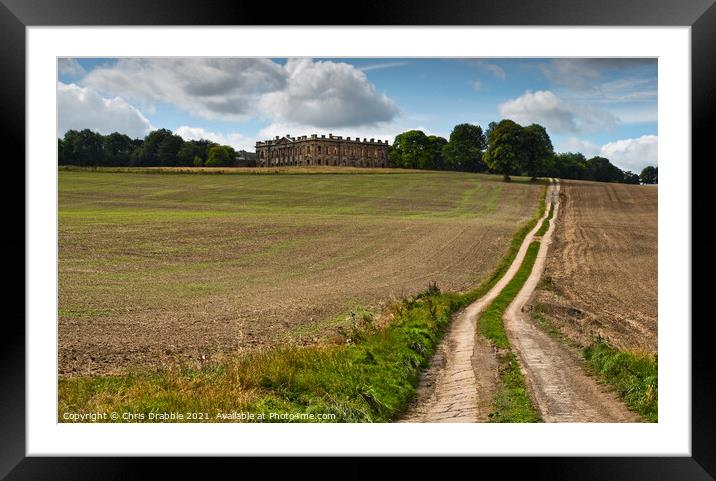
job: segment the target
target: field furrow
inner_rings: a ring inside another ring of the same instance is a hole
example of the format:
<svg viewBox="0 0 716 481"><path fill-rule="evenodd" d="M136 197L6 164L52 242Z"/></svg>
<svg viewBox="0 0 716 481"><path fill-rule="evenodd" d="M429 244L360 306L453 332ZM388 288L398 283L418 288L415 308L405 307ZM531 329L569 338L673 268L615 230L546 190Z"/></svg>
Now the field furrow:
<svg viewBox="0 0 716 481"><path fill-rule="evenodd" d="M543 188L518 179L508 185L491 176L459 173L388 173L285 175L202 175L81 172L61 171L59 177L59 369L60 375L90 375L125 372L137 368L161 368L177 364L199 364L232 353L275 345L343 342L339 331L350 323L350 310L361 307L378 309L392 300L415 294L435 281L445 292L472 288L494 269L516 231L533 213Z"/></svg>

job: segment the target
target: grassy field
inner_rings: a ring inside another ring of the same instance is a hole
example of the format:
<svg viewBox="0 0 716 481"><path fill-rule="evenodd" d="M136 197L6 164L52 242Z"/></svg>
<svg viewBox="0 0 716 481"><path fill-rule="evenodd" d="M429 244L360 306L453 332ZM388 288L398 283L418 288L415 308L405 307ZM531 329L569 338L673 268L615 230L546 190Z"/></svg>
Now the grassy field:
<svg viewBox="0 0 716 481"><path fill-rule="evenodd" d="M493 274L518 229L533 216L544 187L522 179L506 184L498 177L473 174L356 169L360 176L325 169L267 175L180 175L176 171L120 172L62 169L59 173L59 371L61 376L93 376L131 372L204 370L237 353L261 353L272 347L319 345L327 349L345 343L357 318L367 311L389 315L396 299L410 298L434 282L445 292L467 291ZM250 170L233 169L231 173L246 173ZM376 323L386 322L376 314Z"/></svg>

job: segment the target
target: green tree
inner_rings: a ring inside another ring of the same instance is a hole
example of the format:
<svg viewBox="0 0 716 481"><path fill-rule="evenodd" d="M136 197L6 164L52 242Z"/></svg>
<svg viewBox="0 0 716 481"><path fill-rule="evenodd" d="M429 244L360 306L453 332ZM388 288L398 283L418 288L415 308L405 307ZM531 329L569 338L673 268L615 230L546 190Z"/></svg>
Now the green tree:
<svg viewBox="0 0 716 481"><path fill-rule="evenodd" d="M524 129L513 121L507 119L502 121L490 131L488 142L488 147L484 156L485 161L489 168L495 172L502 174L505 181L510 181L510 174L520 167L521 162L520 159L523 154L524 134Z"/></svg>
<svg viewBox="0 0 716 481"><path fill-rule="evenodd" d="M394 166L404 168L421 169L428 168L431 163L433 152L429 138L422 131L416 130L410 130L396 136L389 154L391 161Z"/></svg>
<svg viewBox="0 0 716 481"><path fill-rule="evenodd" d="M131 155L134 149L134 146L131 138L126 135L115 132L111 134L103 137L103 148L106 161L106 165L115 166L125 166L130 164Z"/></svg>
<svg viewBox="0 0 716 481"><path fill-rule="evenodd" d="M165 140L175 135L168 129L160 129L151 132L146 136L142 145L133 155L133 164L140 166L156 166L160 165L160 157L159 153L160 147ZM175 142L170 140L164 144L163 154L165 157L170 155Z"/></svg>
<svg viewBox="0 0 716 481"><path fill-rule="evenodd" d="M217 145L209 148L208 153L208 158L205 164L208 167L218 167L229 166L233 165L234 161L234 157L232 155L232 149L226 146Z"/></svg>
<svg viewBox="0 0 716 481"><path fill-rule="evenodd" d="M640 176L637 174L630 171L624 171L623 174L623 178L622 182L626 184L633 184L638 185L640 182Z"/></svg>
<svg viewBox="0 0 716 481"><path fill-rule="evenodd" d="M658 184L658 167L652 166L646 166L642 171L640 175L640 181L645 184Z"/></svg>
<svg viewBox="0 0 716 481"><path fill-rule="evenodd" d="M544 127L538 124L533 124L524 128L523 147L523 155L521 156L522 164L522 170L534 181L540 175L544 175L544 171L548 161L554 154L553 146L551 140Z"/></svg>
<svg viewBox="0 0 716 481"><path fill-rule="evenodd" d="M66 165L67 163L66 150L66 145L63 139L59 138L58 141L58 165Z"/></svg>
<svg viewBox="0 0 716 481"><path fill-rule="evenodd" d="M489 123L487 128L485 132L485 138L488 139L491 132L497 127L498 123L493 121Z"/></svg>
<svg viewBox="0 0 716 481"><path fill-rule="evenodd" d="M62 160L65 164L82 166L101 165L105 164L105 157L103 147L103 135L84 128L82 131L70 130L66 132L62 142Z"/></svg>
<svg viewBox="0 0 716 481"><path fill-rule="evenodd" d="M607 158L597 156L587 160L586 165L587 174L589 179L601 182L623 182L624 174L619 168L614 166Z"/></svg>
<svg viewBox="0 0 716 481"><path fill-rule="evenodd" d="M178 164L184 166L189 166L194 165L194 159L198 156L201 160L202 148L193 141L185 141L182 145L177 154Z"/></svg>
<svg viewBox="0 0 716 481"><path fill-rule="evenodd" d="M425 168L436 170L441 170L445 168L445 162L443 152L444 146L449 142L444 138L439 136L431 135L427 137L428 141L427 149L429 153L430 162Z"/></svg>
<svg viewBox="0 0 716 481"><path fill-rule="evenodd" d="M480 126L465 123L457 125L452 130L449 140L443 148L443 153L446 169L453 170L479 172L485 171L487 167L483 160L483 151L486 147L486 139Z"/></svg>
<svg viewBox="0 0 716 481"><path fill-rule="evenodd" d="M199 156L198 155L194 157L193 161L193 165L196 167L201 167L205 164L204 163L203 159Z"/></svg>
<svg viewBox="0 0 716 481"><path fill-rule="evenodd" d="M585 156L580 153L567 152L556 154L553 158L553 171L550 175L554 177L557 177L565 179L587 179L586 160Z"/></svg>
<svg viewBox="0 0 716 481"><path fill-rule="evenodd" d="M174 166L178 164L178 153L184 142L181 136L171 134L173 135L166 136L159 144L157 151L158 159L161 166Z"/></svg>
<svg viewBox="0 0 716 481"><path fill-rule="evenodd" d="M197 141L192 142L199 147L200 151L199 156L201 157L203 162L207 162L205 161L208 160L208 152L209 148L218 144L212 141L205 139L201 139Z"/></svg>

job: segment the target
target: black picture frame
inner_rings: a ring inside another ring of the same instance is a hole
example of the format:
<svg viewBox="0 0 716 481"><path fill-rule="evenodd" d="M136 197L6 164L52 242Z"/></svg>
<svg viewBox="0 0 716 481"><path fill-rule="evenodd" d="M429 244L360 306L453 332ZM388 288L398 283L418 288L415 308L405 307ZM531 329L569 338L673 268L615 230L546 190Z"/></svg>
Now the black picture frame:
<svg viewBox="0 0 716 481"><path fill-rule="evenodd" d="M13 267L3 290L7 306L18 306L25 293L25 264L17 252L25 252L25 211L18 206L25 198L25 148L25 86L26 26L138 25L454 25L691 26L692 102L692 154L691 169L713 158L711 126L716 116L716 6L713 0L666 1L616 0L577 0L546 2L519 0L480 2L467 0L435 2L426 1L376 0L343 6L323 1L286 8L259 2L164 0L147 1L75 0L0 0L0 123L0 145L6 156L3 170L6 188L1 189L6 221L0 240L6 259L3 265ZM699 259L692 266L692 457L599 458L595 457L541 458L479 458L480 469L516 472L522 471L533 479L578 479L631 480L635 479L716 480L716 416L713 409L715 364L708 329L710 318L699 309L708 298L709 274L716 266L712 254L716 236L709 232L708 221L699 223L694 219L713 219L712 202L704 187L709 175L692 175L692 259ZM167 478L173 470L206 474L210 463L231 469L234 463L249 463L247 459L95 458L25 457L25 308L23 303L18 313L6 314L0 339L0 477L10 480L31 479L145 479L149 468L160 468ZM332 477L339 473L327 468L327 461L265 459L250 460L261 469L309 470ZM342 467L340 477L372 477L377 460L351 458L349 467ZM404 474L425 473L423 459L404 463Z"/></svg>

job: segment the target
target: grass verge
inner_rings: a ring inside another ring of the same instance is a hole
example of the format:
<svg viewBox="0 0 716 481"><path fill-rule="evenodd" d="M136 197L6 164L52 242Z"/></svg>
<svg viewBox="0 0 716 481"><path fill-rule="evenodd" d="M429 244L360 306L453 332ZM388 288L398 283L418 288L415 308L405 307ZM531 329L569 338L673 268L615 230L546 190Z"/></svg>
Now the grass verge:
<svg viewBox="0 0 716 481"><path fill-rule="evenodd" d="M629 409L639 414L648 422L658 422L658 360L657 355L625 352L612 348L604 339L598 338L595 343L584 349L583 354L589 368L601 378L610 384L624 401Z"/></svg>
<svg viewBox="0 0 716 481"><path fill-rule="evenodd" d="M540 422L541 419L529 396L517 357L512 351L504 327L502 317L508 307L528 278L535 262L540 245L539 241L534 241L530 245L519 269L513 278L489 306L482 312L477 321L478 332L489 340L498 350L497 358L501 385L497 390L493 402L493 410L489 416L490 422L516 423L521 422Z"/></svg>
<svg viewBox="0 0 716 481"><path fill-rule="evenodd" d="M628 408L639 415L648 422L658 422L658 361L657 356L644 353L633 353L619 350L611 347L605 339L599 338L592 344L586 348L568 337L562 334L558 327L542 313L541 305L533 305L532 316L539 327L552 337L573 348L581 350L586 363L587 370L612 386L617 393L624 401Z"/></svg>
<svg viewBox="0 0 716 481"><path fill-rule="evenodd" d="M543 221L542 224L538 230L535 235L540 237L544 235L548 229L550 224L550 220L553 218L554 204L550 202L550 207L548 215Z"/></svg>

